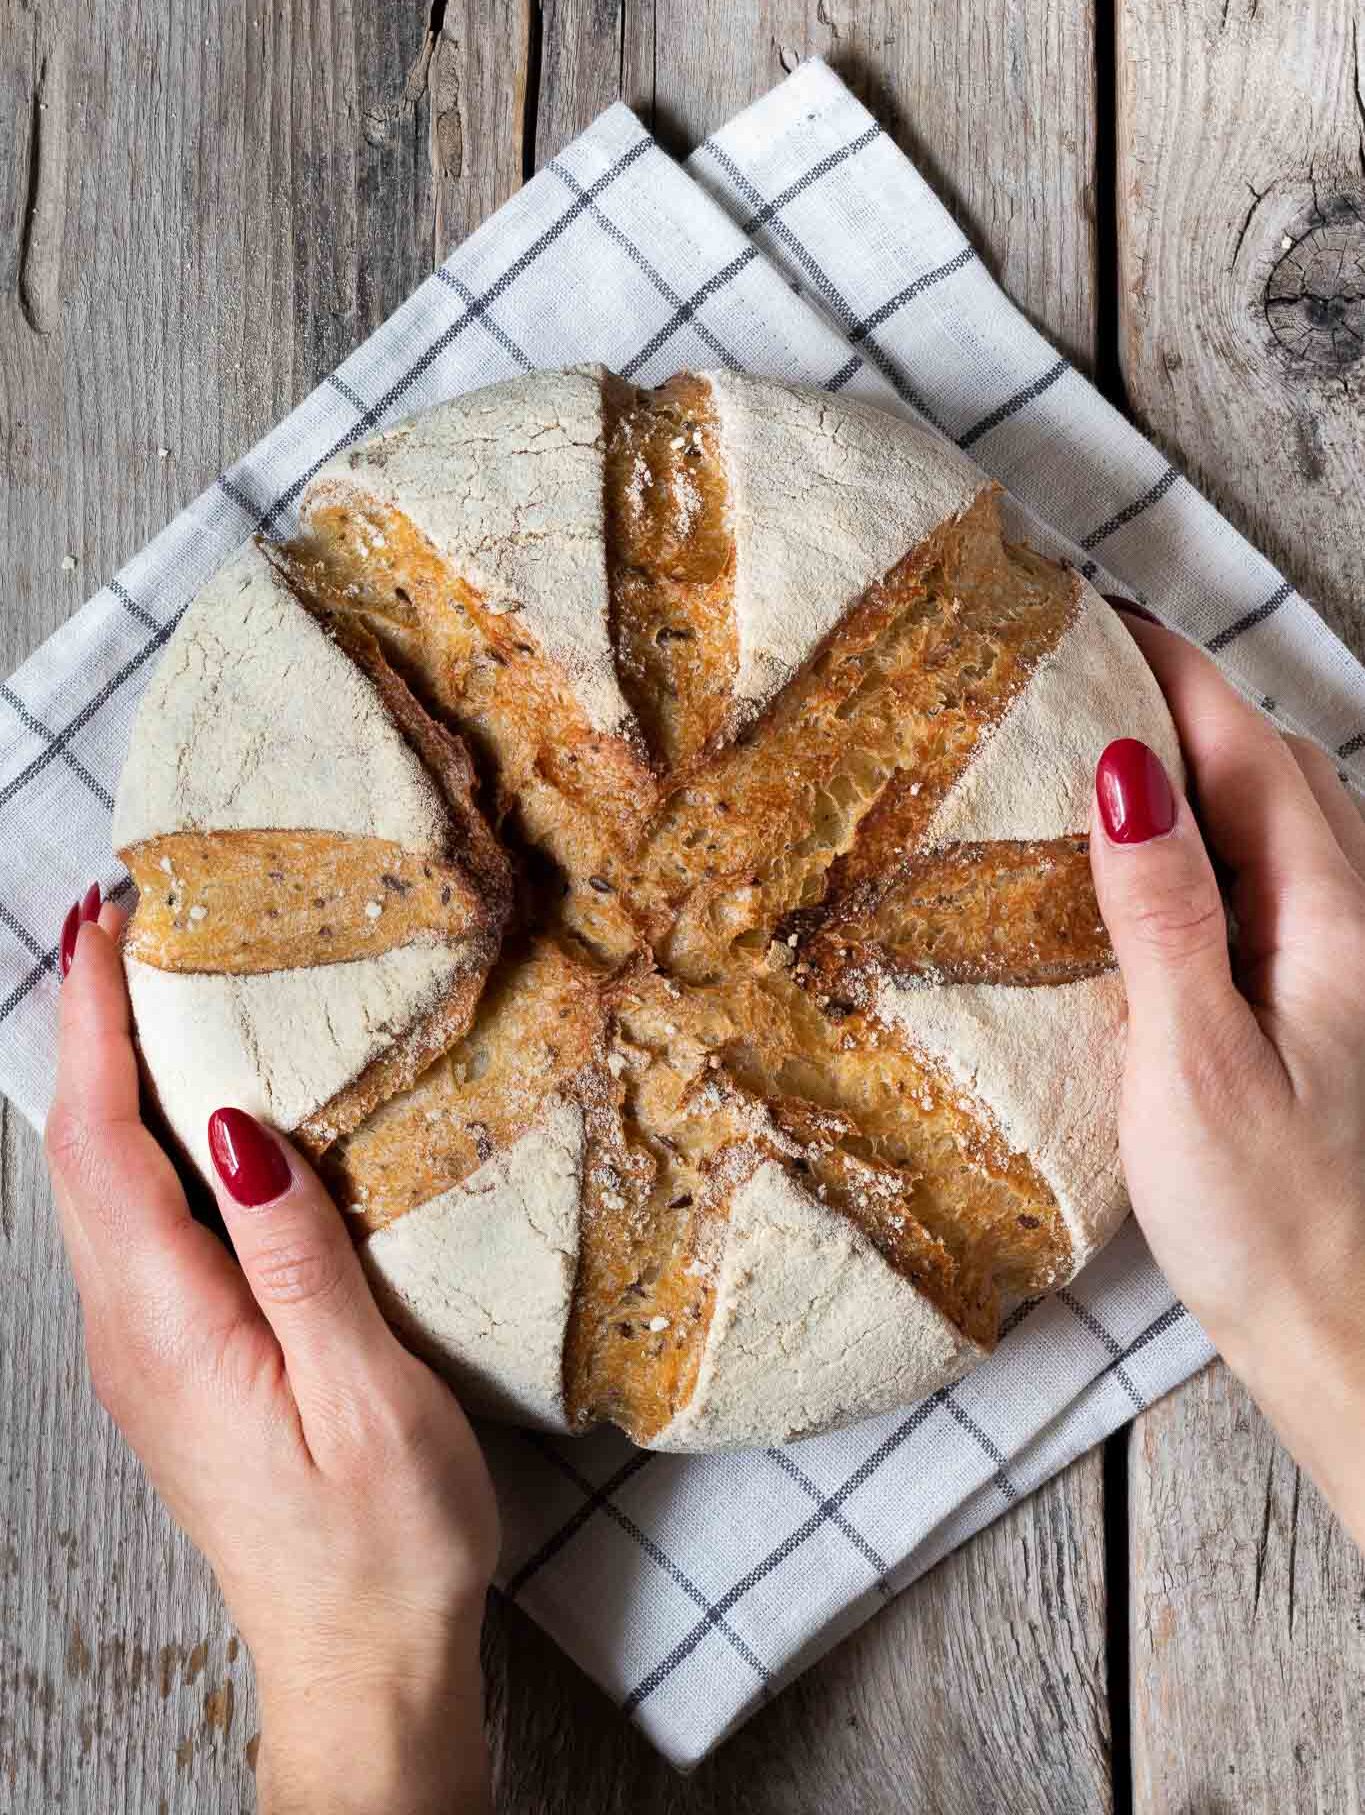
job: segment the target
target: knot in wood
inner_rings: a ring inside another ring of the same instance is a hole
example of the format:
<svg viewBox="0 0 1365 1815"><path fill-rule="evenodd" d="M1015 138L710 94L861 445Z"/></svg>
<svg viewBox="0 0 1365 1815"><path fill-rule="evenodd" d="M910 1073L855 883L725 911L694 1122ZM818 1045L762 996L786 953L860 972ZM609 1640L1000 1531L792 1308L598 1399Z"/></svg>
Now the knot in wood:
<svg viewBox="0 0 1365 1815"><path fill-rule="evenodd" d="M1333 377L1345 371L1365 356L1365 204L1359 196L1340 194L1314 209L1304 229L1290 240L1270 273L1265 290L1265 314L1274 337L1294 363Z"/></svg>

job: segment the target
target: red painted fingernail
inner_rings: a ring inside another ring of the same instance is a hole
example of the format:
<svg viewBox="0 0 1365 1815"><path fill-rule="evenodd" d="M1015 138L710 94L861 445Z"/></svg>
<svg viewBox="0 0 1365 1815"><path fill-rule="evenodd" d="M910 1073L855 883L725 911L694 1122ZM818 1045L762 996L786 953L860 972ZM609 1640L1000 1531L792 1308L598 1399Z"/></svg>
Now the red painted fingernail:
<svg viewBox="0 0 1365 1815"><path fill-rule="evenodd" d="M1145 743L1128 737L1112 741L1101 754L1096 771L1096 791L1101 817L1110 840L1121 845L1140 843L1169 832L1176 821L1176 801L1160 759Z"/></svg>
<svg viewBox="0 0 1365 1815"><path fill-rule="evenodd" d="M100 885L93 882L84 894L69 910L63 923L59 945L60 974L63 979L68 975L74 957L78 932L81 925L97 920L102 904Z"/></svg>
<svg viewBox="0 0 1365 1815"><path fill-rule="evenodd" d="M81 904L78 900L69 909L62 926L59 945L60 971L63 980L68 975L74 956L77 936L81 920L80 914Z"/></svg>
<svg viewBox="0 0 1365 1815"><path fill-rule="evenodd" d="M291 1173L285 1153L267 1131L250 1114L235 1108L220 1108L213 1113L208 1122L208 1141L214 1164L225 1187L237 1203L249 1207L259 1207L279 1197L290 1185Z"/></svg>
<svg viewBox="0 0 1365 1815"><path fill-rule="evenodd" d="M1151 611L1139 603L1113 595L1104 595L1106 602L1119 612L1136 617L1146 622L1162 627L1161 620Z"/></svg>

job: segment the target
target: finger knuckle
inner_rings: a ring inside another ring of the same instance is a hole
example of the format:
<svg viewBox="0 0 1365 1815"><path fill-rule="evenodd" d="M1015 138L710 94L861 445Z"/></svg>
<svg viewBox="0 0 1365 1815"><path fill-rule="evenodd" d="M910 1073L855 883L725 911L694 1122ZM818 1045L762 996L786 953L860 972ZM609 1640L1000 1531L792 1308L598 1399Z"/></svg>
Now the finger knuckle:
<svg viewBox="0 0 1365 1815"><path fill-rule="evenodd" d="M1365 964L1365 881L1344 866L1299 881L1292 917L1286 915L1283 943L1331 991L1345 990L1362 979L1362 968Z"/></svg>
<svg viewBox="0 0 1365 1815"><path fill-rule="evenodd" d="M394 1370L382 1366L362 1394L340 1384L328 1404L320 1409L327 1431L328 1458L335 1473L349 1480L365 1480L400 1469L411 1478L419 1476L426 1461L439 1445L439 1426L427 1394Z"/></svg>
<svg viewBox="0 0 1365 1815"><path fill-rule="evenodd" d="M1132 915L1133 932L1148 948L1169 961L1203 953L1227 941L1226 919L1220 897L1211 881L1173 882L1151 889L1137 902Z"/></svg>
<svg viewBox="0 0 1365 1815"><path fill-rule="evenodd" d="M1305 906L1302 917L1316 932L1324 949L1355 954L1365 933L1365 881L1344 865L1319 879L1316 888L1305 888L1303 892Z"/></svg>
<svg viewBox="0 0 1365 1815"><path fill-rule="evenodd" d="M343 1278L342 1258L331 1248L298 1234L288 1234L261 1246L252 1258L251 1277L258 1302L277 1306L297 1306L323 1303L336 1294Z"/></svg>
<svg viewBox="0 0 1365 1815"><path fill-rule="evenodd" d="M1339 916L1341 925L1347 937L1358 941L1365 940L1365 878L1352 871L1342 875L1342 890Z"/></svg>
<svg viewBox="0 0 1365 1815"><path fill-rule="evenodd" d="M351 1379L338 1379L326 1390L314 1389L307 1408L309 1442L314 1454L334 1479L353 1487L387 1479L391 1471L393 1456L382 1449L378 1438L379 1423L371 1395Z"/></svg>
<svg viewBox="0 0 1365 1815"><path fill-rule="evenodd" d="M285 1364L276 1341L263 1339L263 1328L255 1317L238 1319L225 1331L214 1353L214 1373L229 1402L236 1404L269 1404L277 1398L284 1378Z"/></svg>
<svg viewBox="0 0 1365 1815"><path fill-rule="evenodd" d="M1320 951L1315 953L1320 991L1325 1003L1346 1010L1354 1047L1359 1037L1359 1016L1365 1004L1365 913L1343 915L1335 938L1323 942Z"/></svg>
<svg viewBox="0 0 1365 1815"><path fill-rule="evenodd" d="M195 1325L187 1315L182 1279L175 1272L141 1264L127 1282L120 1343L138 1377L162 1393L182 1374L196 1339Z"/></svg>
<svg viewBox="0 0 1365 1815"><path fill-rule="evenodd" d="M76 1183L89 1172L92 1137L88 1121L76 1108L59 1098L49 1110L44 1130L44 1148L49 1168L53 1176L68 1184Z"/></svg>
<svg viewBox="0 0 1365 1815"><path fill-rule="evenodd" d="M376 1396L371 1406L375 1440L384 1451L392 1455L418 1459L427 1453L436 1441L437 1421L427 1393L414 1387L411 1383L400 1380L388 1391Z"/></svg>

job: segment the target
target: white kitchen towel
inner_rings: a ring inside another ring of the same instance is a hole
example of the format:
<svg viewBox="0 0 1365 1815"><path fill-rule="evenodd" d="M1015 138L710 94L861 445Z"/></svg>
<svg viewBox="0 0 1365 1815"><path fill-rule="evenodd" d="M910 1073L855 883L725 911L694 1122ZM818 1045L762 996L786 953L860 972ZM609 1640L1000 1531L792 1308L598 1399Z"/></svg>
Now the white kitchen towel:
<svg viewBox="0 0 1365 1815"><path fill-rule="evenodd" d="M1242 689L1332 750L1357 786L1365 775L1365 674L1291 587L1019 316L910 163L826 67L813 61L709 140L680 169L623 106L614 106L469 239L344 365L174 522L0 688L0 1087L38 1124L51 1094L59 909L95 876L115 896L129 888L108 850L111 801L138 696L185 602L252 531L286 532L309 474L344 443L447 397L525 369L596 360L649 385L684 367L730 366L855 393L892 410L919 409L1010 488L1031 535L1105 581L1116 579L1217 654ZM1167 1287L1131 1223L1066 1292L1017 1310L995 1355L963 1382L904 1412L780 1450L710 1458L652 1457L608 1432L561 1442L491 1427L487 1434L507 1531L503 1584L679 1766L694 1764L767 1696L952 1547L1202 1364L1211 1347Z"/></svg>

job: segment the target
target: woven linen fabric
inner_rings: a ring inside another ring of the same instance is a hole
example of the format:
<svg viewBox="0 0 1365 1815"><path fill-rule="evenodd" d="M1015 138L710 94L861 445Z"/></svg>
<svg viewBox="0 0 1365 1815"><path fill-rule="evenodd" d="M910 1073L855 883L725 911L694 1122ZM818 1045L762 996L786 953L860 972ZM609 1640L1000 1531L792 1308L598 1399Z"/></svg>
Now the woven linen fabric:
<svg viewBox="0 0 1365 1815"><path fill-rule="evenodd" d="M1244 691L1328 747L1357 786L1365 776L1365 674L1290 586L1018 315L910 163L827 68L813 61L697 149L684 172L623 106L613 106L469 239L346 363L126 567L0 689L0 1085L36 1125L51 1095L57 978L54 906L97 877L114 896L129 890L108 849L111 802L139 694L186 601L251 532L286 533L308 476L343 444L452 395L528 369L595 359L646 385L685 367L729 366L860 395L889 409L921 411L1010 489L1029 536L1109 584L1117 580L1212 650ZM941 1556L1207 1360L1210 1343L1169 1291L1132 1222L1066 1291L1015 1310L995 1355L967 1378L908 1410L779 1450L697 1458L648 1455L608 1430L572 1441L486 1427L507 1534L500 1581L680 1767L694 1764L762 1701Z"/></svg>

